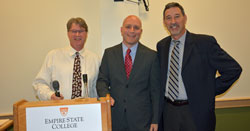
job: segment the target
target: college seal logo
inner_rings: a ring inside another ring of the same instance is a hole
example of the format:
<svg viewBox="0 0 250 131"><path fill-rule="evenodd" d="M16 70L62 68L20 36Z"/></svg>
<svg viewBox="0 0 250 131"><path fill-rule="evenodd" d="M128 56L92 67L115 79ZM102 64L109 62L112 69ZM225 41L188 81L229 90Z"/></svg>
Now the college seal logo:
<svg viewBox="0 0 250 131"><path fill-rule="evenodd" d="M60 112L62 116L66 116L68 112L68 107L61 107L60 110Z"/></svg>

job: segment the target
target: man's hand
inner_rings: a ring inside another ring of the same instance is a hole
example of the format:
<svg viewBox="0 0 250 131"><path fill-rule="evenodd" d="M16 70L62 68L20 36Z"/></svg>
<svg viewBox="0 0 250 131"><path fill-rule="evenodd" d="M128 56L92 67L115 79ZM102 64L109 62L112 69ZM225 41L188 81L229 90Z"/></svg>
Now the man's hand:
<svg viewBox="0 0 250 131"><path fill-rule="evenodd" d="M111 96L111 106L114 106L115 102L115 101Z"/></svg>
<svg viewBox="0 0 250 131"><path fill-rule="evenodd" d="M151 124L150 129L150 131L158 131L158 124Z"/></svg>
<svg viewBox="0 0 250 131"><path fill-rule="evenodd" d="M60 93L60 97L57 97L55 94L55 93L51 95L51 100L63 100L64 98L65 97L61 94Z"/></svg>

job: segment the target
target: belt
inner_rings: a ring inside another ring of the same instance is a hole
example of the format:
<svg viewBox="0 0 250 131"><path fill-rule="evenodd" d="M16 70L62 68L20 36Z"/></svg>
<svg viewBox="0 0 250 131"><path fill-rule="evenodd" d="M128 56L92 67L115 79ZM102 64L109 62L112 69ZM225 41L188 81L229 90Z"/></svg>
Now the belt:
<svg viewBox="0 0 250 131"><path fill-rule="evenodd" d="M172 101L168 98L165 97L165 100L166 102L171 104L175 106L180 106L189 104L188 100L176 100Z"/></svg>

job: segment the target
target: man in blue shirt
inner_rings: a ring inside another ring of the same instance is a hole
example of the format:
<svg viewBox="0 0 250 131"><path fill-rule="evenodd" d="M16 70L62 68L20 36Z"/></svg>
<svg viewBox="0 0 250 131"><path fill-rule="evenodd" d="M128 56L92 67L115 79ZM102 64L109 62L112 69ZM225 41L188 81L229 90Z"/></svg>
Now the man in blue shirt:
<svg viewBox="0 0 250 131"><path fill-rule="evenodd" d="M142 25L140 19L136 16L133 15L126 17L121 28L121 34L123 38L123 42L105 50L101 65L97 82L97 91L99 96L106 96L106 94L110 94L112 98L111 101L112 109L111 107L112 121L112 129L116 131L132 130L141 131L151 130L152 131L157 131L158 127L159 112L160 92L160 74L158 57L156 52L148 48L140 43L139 41L142 31Z"/></svg>

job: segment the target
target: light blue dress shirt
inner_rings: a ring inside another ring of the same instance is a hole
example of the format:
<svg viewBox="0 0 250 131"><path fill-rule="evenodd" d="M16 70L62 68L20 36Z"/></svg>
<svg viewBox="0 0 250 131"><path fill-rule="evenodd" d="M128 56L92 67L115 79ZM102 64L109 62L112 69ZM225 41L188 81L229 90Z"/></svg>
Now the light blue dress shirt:
<svg viewBox="0 0 250 131"><path fill-rule="evenodd" d="M179 42L180 40L179 48L180 46L180 58L179 56L180 60L180 69L178 73L179 75L178 74L179 78L179 94L177 98L175 99L180 100L186 100L188 99L187 96L185 88L181 74L182 68L183 57L184 51L185 42L186 36L186 32L180 37ZM166 92L168 92L169 74L169 69L168 72L167 79L165 96L168 97L168 93ZM172 38L169 50L169 52L173 52L172 51L174 47L173 39ZM168 60L169 62L168 63L170 63L171 53L169 53L169 60ZM168 70L170 66L170 65L171 64L168 64Z"/></svg>
<svg viewBox="0 0 250 131"><path fill-rule="evenodd" d="M132 64L134 64L134 61L137 49L138 45L138 43L137 43L129 49L131 49L131 50L130 54L132 58ZM125 63L125 58L128 47L123 43L122 42L123 54L123 59Z"/></svg>

